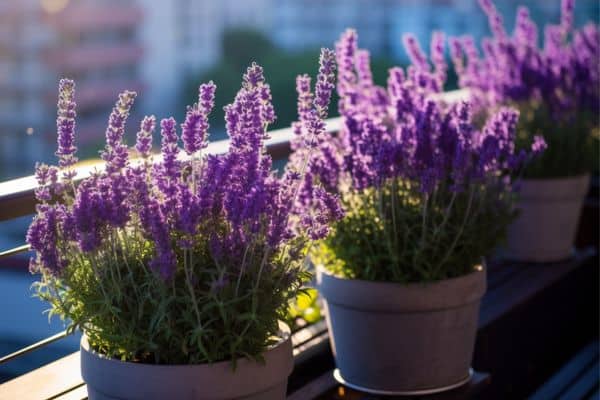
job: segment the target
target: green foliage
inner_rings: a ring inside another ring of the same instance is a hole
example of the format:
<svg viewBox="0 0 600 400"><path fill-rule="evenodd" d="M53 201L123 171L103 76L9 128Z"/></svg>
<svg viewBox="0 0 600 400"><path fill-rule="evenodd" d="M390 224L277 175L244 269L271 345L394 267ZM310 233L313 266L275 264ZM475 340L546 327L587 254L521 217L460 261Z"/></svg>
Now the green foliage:
<svg viewBox="0 0 600 400"><path fill-rule="evenodd" d="M245 69L249 64L257 59L262 59L274 51L273 45L268 38L261 33L251 29L232 29L224 32L222 38L222 46L225 57L233 67L239 70Z"/></svg>
<svg viewBox="0 0 600 400"><path fill-rule="evenodd" d="M549 178L575 176L590 172L598 169L599 158L600 132L597 113L581 112L576 114L569 120L560 120L551 115L543 103L528 103L518 105L521 112L517 137L517 146L521 148L528 148L534 135L542 135L548 144L548 148L541 156L528 165L524 172L524 176L528 178Z"/></svg>
<svg viewBox="0 0 600 400"><path fill-rule="evenodd" d="M347 216L335 224L332 233L315 248L311 255L315 263L323 265L335 274L352 279L406 283L438 281L467 274L482 261L481 257L489 252L502 241L506 227L514 217L512 207L513 195L492 186L474 185L467 191L460 193L452 192L446 187L440 187L426 198L406 181L394 180L380 188L344 194L343 201Z"/></svg>
<svg viewBox="0 0 600 400"><path fill-rule="evenodd" d="M314 71L314 61L319 55L320 50L316 49L300 53L285 53L270 43L269 39L256 32L245 30L236 30L226 32L223 37L224 57L222 62L199 76L193 78L193 84L185 86L192 89L184 95L186 104L193 104L197 99L197 89L200 83L213 80L218 88L215 101L215 109L211 118L211 124L220 127L224 126L224 114L222 109L235 95L239 87L240 81L239 77L249 62L256 61L263 67L272 92L273 102L276 106L277 119L272 126L275 129L289 127L291 123L297 119L296 103L297 97L289 94L295 93L295 79L297 75L306 73L306 71ZM391 60L383 59L374 59L371 63L375 83L384 84L387 78L387 71L393 64ZM337 103L337 97L334 93L332 104ZM337 115L337 110L331 110L331 116ZM316 75L316 71L312 76L314 81Z"/></svg>
<svg viewBox="0 0 600 400"><path fill-rule="evenodd" d="M277 341L278 321L285 319L289 302L307 279L307 273L302 271L300 262L291 262L286 254L272 254L264 267L264 252L250 248L245 270L216 265L208 253L208 241L195 237L193 251L179 251L176 274L172 280L165 280L147 266L154 252L153 244L131 231L120 230L97 250L85 255L75 249L71 253L68 264L58 278L44 271L40 281L34 284L37 295L51 305L50 313L59 315L69 323L68 330L81 329L86 333L93 348L104 355L128 361L163 364L191 364L232 360L242 357L260 359L265 347ZM262 267L269 268L268 273L261 273Z"/></svg>
<svg viewBox="0 0 600 400"><path fill-rule="evenodd" d="M318 293L316 289L310 288L301 291L296 298L289 302L287 314L287 324L293 327L300 325L298 323L299 319L302 324L312 324L321 320L322 316L319 304L318 303Z"/></svg>

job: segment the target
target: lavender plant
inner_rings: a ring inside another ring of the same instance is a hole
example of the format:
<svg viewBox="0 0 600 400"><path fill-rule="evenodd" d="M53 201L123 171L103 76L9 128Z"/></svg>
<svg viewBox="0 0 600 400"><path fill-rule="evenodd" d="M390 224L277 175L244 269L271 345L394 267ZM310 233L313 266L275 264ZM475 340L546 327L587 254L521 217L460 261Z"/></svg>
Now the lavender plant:
<svg viewBox="0 0 600 400"><path fill-rule="evenodd" d="M348 29L337 44L339 109L344 122L338 136L321 134L310 157L300 196L303 206L309 210L316 207L315 193L324 190L341 195L345 216L333 225L332 232L311 252L315 263L322 264L333 273L352 279L401 282L435 281L467 274L501 241L506 227L513 217L513 183L510 178L546 146L543 139L536 136L531 152L515 150L515 134L519 112L509 108L501 108L478 130L473 126L471 104L464 102L447 106L437 95L442 89L447 68L443 58L444 38L440 33L433 34L431 46L431 64L413 36L405 36L405 43L413 64L405 71L400 68L391 68L386 88L375 85L371 77L368 51L358 49L356 32ZM298 82L300 125L306 119L311 100L308 81L301 78ZM306 149L302 147L291 156L294 163L305 159Z"/></svg>
<svg viewBox="0 0 600 400"><path fill-rule="evenodd" d="M268 126L276 119L269 89L260 66L252 63L243 78L243 84L233 103L225 108L230 145L226 154L210 155L201 153L206 148L209 127L208 118L214 103L215 85L210 83L200 85L198 102L188 109L178 137L176 120L170 118L160 121L161 145L160 156L152 155L152 134L156 127L154 116L144 117L134 147L140 159L129 160L130 149L124 142L125 125L136 95L132 92L123 92L110 115L102 157L107 166L74 186L75 85L71 80L61 79L59 90L58 121L59 167L37 165L37 213L28 231L27 240L37 255L31 261L31 271L42 275L35 287L38 296L51 304L50 314L57 314L68 322L68 331L79 329L86 333L93 348L107 356L129 361L168 364L206 363L245 357L259 359L266 347L277 341L278 321L285 318L289 300L295 297L307 275L303 267L308 241L322 238L327 232L326 226L335 215L319 206L316 219L302 219L297 216L297 195L302 173L289 167L280 178L271 169L271 160L264 147ZM321 100L310 111L312 119L301 124L308 144L322 133L332 86L328 84L334 65L333 53L324 49L321 56L321 70L327 69L327 77L320 71L316 92ZM178 145L183 142L184 158Z"/></svg>
<svg viewBox="0 0 600 400"><path fill-rule="evenodd" d="M528 167L525 176L537 178L570 176L584 173L597 168L599 143L600 71L598 64L600 57L600 31L597 24L590 23L579 29L573 29L573 18L574 0L562 0L560 24L545 26L543 48L538 46L538 26L531 20L527 7L520 7L517 13L514 31L511 37L505 30L502 19L491 0L480 0L480 5L488 17L493 37L484 39L481 43L483 54L479 55L474 38L467 36L451 39L451 53L461 87L469 88L480 112L486 112L508 104L521 110L516 146L523 149L535 134L543 134L549 146L545 154Z"/></svg>

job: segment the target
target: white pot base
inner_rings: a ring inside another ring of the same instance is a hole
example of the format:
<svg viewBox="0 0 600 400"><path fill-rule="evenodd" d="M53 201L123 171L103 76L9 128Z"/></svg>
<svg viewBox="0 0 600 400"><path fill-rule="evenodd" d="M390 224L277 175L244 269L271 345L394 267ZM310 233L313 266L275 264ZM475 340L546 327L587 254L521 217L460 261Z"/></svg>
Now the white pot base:
<svg viewBox="0 0 600 400"><path fill-rule="evenodd" d="M403 396L426 395L444 392L457 388L464 385L470 381L473 375L473 369L470 368L467 376L458 382L446 386L434 388L408 391L392 391L373 389L354 384L344 379L339 370L336 368L333 373L334 379L339 383L352 389L371 394L393 396Z"/></svg>

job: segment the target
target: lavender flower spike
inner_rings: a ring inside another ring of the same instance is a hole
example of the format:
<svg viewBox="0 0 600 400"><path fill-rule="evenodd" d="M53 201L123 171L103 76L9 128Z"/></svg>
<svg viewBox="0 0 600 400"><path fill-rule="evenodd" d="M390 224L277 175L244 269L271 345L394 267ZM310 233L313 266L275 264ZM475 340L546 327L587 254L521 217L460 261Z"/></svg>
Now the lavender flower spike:
<svg viewBox="0 0 600 400"><path fill-rule="evenodd" d="M313 95L311 91L311 79L309 75L305 74L296 76L296 90L298 95L297 108L298 112L298 116L301 121L305 120L312 109L313 105Z"/></svg>
<svg viewBox="0 0 600 400"><path fill-rule="evenodd" d="M573 27L573 13L575 4L575 0L562 0L561 5L561 26L563 35L565 39Z"/></svg>
<svg viewBox="0 0 600 400"><path fill-rule="evenodd" d="M319 61L320 66L315 87L315 96L314 103L317 113L320 118L326 118L332 91L335 85L335 54L332 50L322 47Z"/></svg>
<svg viewBox="0 0 600 400"><path fill-rule="evenodd" d="M207 83L201 84L199 88L199 105L200 107L206 115L210 114L210 113L214 107L215 94L216 90L216 86L212 80Z"/></svg>
<svg viewBox="0 0 600 400"><path fill-rule="evenodd" d="M490 27L493 33L497 38L502 39L506 38L506 32L504 28L503 21L502 17L496 8L492 0L479 0L479 4L488 17Z"/></svg>
<svg viewBox="0 0 600 400"><path fill-rule="evenodd" d="M263 68L254 61L249 68L248 66L247 72L243 75L243 85L245 89L250 89L255 88L263 84L265 80L263 72Z"/></svg>
<svg viewBox="0 0 600 400"><path fill-rule="evenodd" d="M75 84L71 79L61 79L59 83L59 93L57 117L58 147L56 154L59 158L59 165L64 168L70 167L78 161L75 155L77 149L74 144L76 108L76 104L74 100Z"/></svg>
<svg viewBox="0 0 600 400"><path fill-rule="evenodd" d="M155 129L156 121L155 116L145 116L141 123L140 130L137 134L137 139L135 147L138 152L142 158L148 158L150 155L152 144L152 135Z"/></svg>
<svg viewBox="0 0 600 400"><path fill-rule="evenodd" d="M403 41L408 55L412 63L418 70L425 71L429 71L430 67L426 56L422 50L415 36L411 34L405 34L403 37Z"/></svg>
<svg viewBox="0 0 600 400"><path fill-rule="evenodd" d="M105 149L102 153L102 159L107 163L106 168L108 173L117 172L126 166L128 159L128 148L123 142L123 138L125 131L125 124L134 101L137 94L131 91L125 91L119 95L119 99L112 111L109 118L109 123L106 132L106 144Z"/></svg>
<svg viewBox="0 0 600 400"><path fill-rule="evenodd" d="M179 178L179 163L177 159L179 151L178 144L178 139L176 129L176 122L172 117L170 118L161 120L160 127L161 125L161 135L162 137L161 150L163 157L164 178L172 182L177 182Z"/></svg>
<svg viewBox="0 0 600 400"><path fill-rule="evenodd" d="M212 81L208 83L200 85L199 92L199 102L193 106L188 108L185 120L181 126L182 130L182 140L184 144L184 148L187 154L191 155L206 147L207 143L208 130L209 126L208 121L208 117L214 106L214 98L216 87Z"/></svg>

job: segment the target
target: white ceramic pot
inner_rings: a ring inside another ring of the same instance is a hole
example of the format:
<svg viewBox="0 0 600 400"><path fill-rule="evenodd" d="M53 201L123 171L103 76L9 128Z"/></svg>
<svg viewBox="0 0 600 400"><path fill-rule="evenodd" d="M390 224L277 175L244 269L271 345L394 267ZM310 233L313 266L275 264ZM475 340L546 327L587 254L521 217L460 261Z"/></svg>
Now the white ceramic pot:
<svg viewBox="0 0 600 400"><path fill-rule="evenodd" d="M319 266L317 273L317 285L324 299L331 344L337 367L335 378L346 385L369 393L387 395L419 395L435 393L451 389L466 383L470 377L470 368L475 342L480 302L486 290L486 274L483 268L463 276L430 283L416 283L404 284L339 278Z"/></svg>
<svg viewBox="0 0 600 400"><path fill-rule="evenodd" d="M512 260L527 262L554 262L564 260L572 256L574 243L582 207L589 185L589 174L579 176L556 179L523 179L517 205L520 213L516 220L509 226L507 241L507 257Z"/></svg>
<svg viewBox="0 0 600 400"><path fill-rule="evenodd" d="M203 399L218 400L235 399L258 400L284 400L286 395L287 379L293 368L293 355L289 327L283 334L281 341L264 352L264 363L256 362L244 358L238 359L234 370L230 361L226 361L209 364L185 365L161 365L127 362L104 357L91 349L84 334L81 341L81 371L83 379L87 385L89 400L117 400L132 399L147 400L170 399Z"/></svg>

